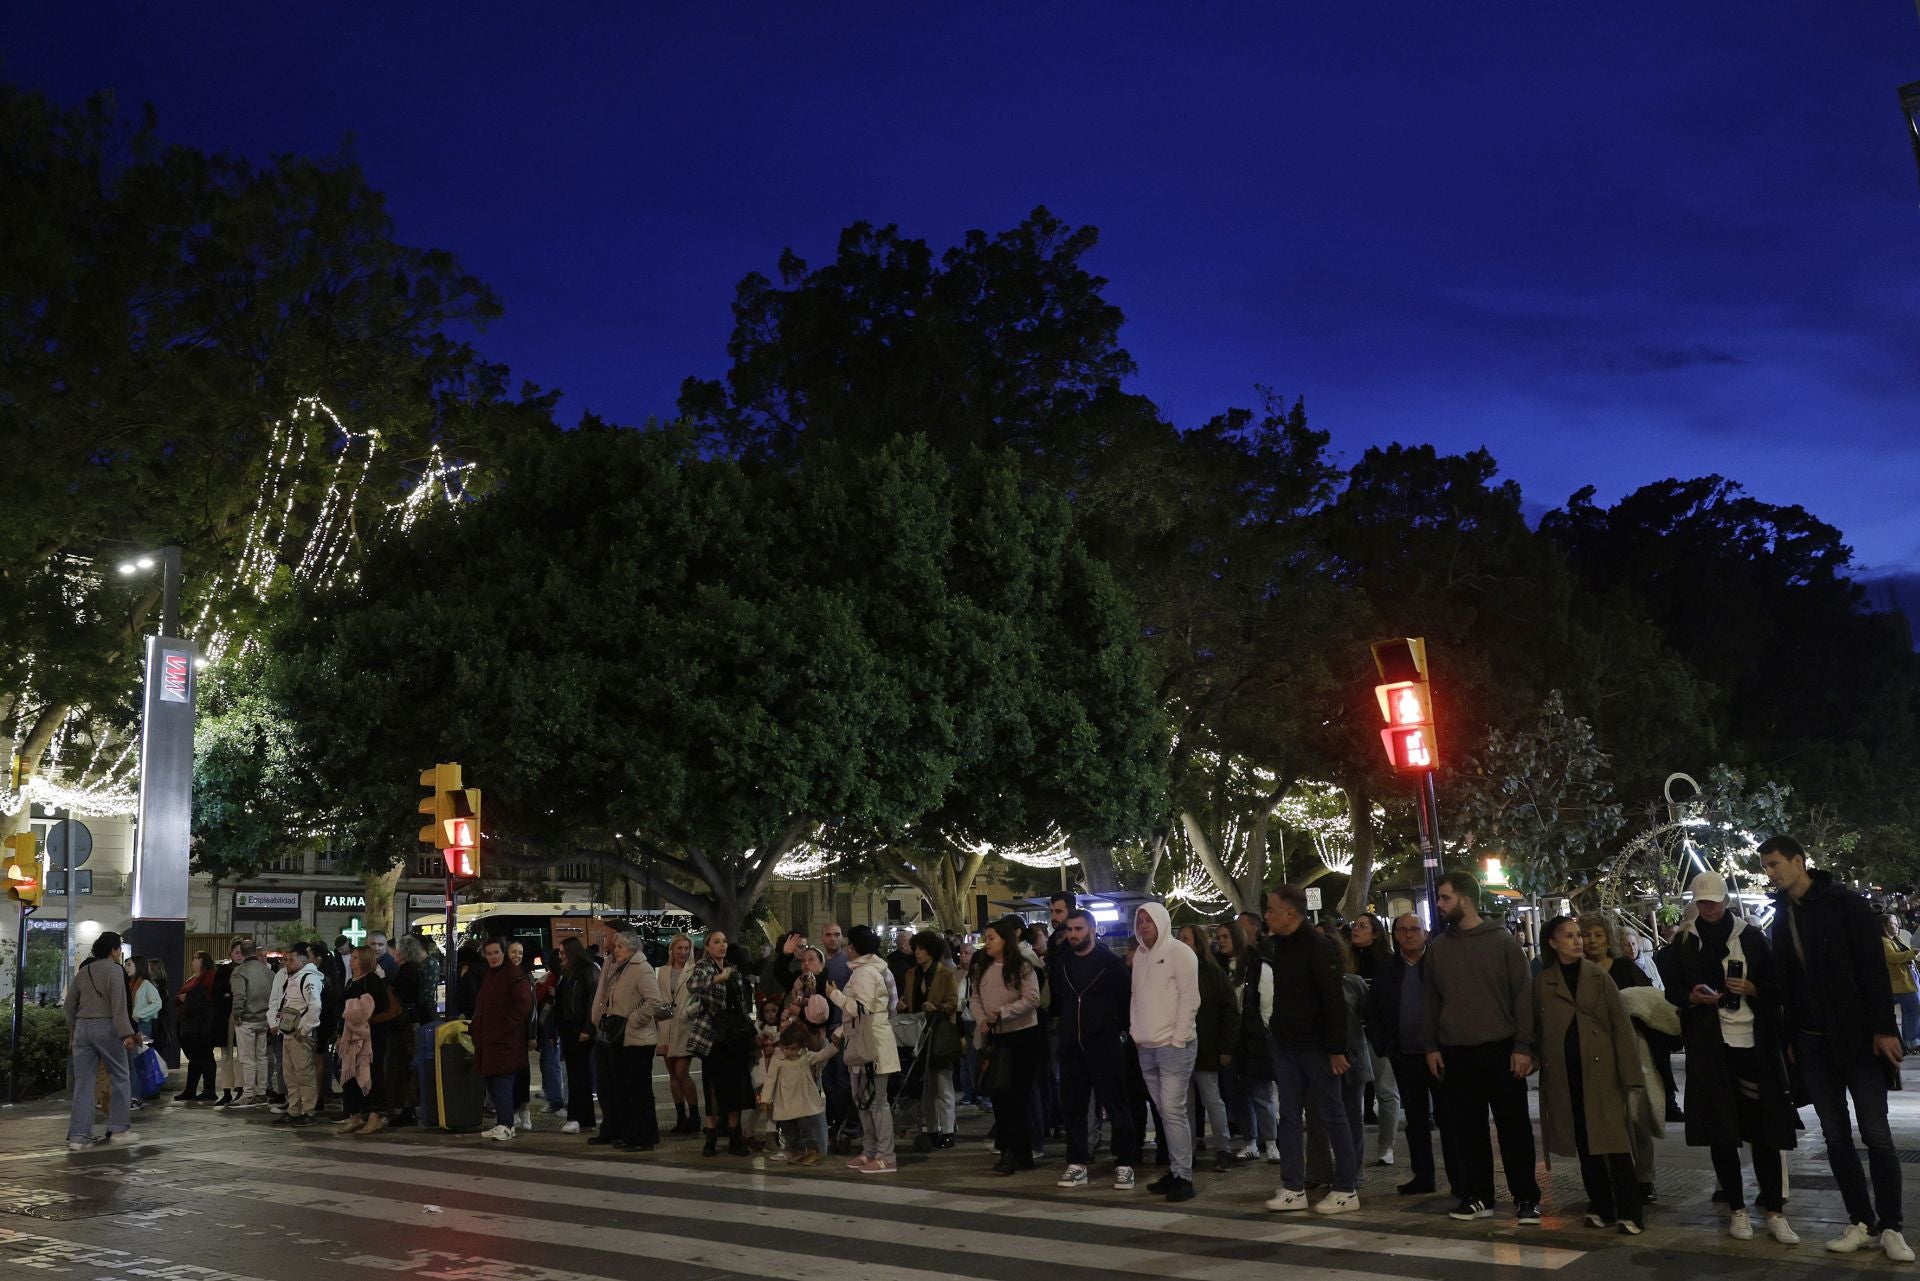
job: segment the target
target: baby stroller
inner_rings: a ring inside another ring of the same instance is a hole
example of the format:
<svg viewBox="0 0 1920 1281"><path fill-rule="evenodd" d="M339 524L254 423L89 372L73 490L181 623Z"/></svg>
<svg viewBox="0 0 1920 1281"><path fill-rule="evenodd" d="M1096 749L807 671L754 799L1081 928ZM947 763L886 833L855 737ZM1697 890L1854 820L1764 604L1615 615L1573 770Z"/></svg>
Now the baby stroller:
<svg viewBox="0 0 1920 1281"><path fill-rule="evenodd" d="M895 1013L889 1017L903 1068L883 1087L869 1065L847 1065L842 1057L833 1061L849 1074L852 1093L852 1107L830 1127L829 1150L838 1156L859 1151L857 1111L873 1101L873 1091L884 1087L890 1091L896 1150L911 1132L915 1151L929 1151L932 1143L927 1139L923 1102L927 1058L925 1040L928 1029L923 1015Z"/></svg>

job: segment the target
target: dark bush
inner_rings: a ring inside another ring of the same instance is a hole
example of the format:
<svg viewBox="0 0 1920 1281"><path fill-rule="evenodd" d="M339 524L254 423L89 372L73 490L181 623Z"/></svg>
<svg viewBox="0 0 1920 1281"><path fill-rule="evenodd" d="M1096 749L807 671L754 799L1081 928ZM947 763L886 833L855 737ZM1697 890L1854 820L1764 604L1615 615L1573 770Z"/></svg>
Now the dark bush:
<svg viewBox="0 0 1920 1281"><path fill-rule="evenodd" d="M63 1010L29 1006L24 1009L21 1045L19 1098L28 1098L64 1088L69 1054L67 1028ZM13 1064L10 1010L0 1006L0 1098L10 1092Z"/></svg>

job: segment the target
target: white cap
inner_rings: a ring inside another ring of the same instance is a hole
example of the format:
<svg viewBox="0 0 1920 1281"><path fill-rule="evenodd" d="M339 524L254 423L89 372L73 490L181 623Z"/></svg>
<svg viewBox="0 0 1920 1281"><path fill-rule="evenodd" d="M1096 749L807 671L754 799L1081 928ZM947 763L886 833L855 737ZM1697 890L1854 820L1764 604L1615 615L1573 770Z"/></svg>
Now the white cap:
<svg viewBox="0 0 1920 1281"><path fill-rule="evenodd" d="M1693 879L1690 887L1694 902L1709 901L1724 903L1728 900L1728 887L1724 876L1716 872L1706 871L1698 874Z"/></svg>

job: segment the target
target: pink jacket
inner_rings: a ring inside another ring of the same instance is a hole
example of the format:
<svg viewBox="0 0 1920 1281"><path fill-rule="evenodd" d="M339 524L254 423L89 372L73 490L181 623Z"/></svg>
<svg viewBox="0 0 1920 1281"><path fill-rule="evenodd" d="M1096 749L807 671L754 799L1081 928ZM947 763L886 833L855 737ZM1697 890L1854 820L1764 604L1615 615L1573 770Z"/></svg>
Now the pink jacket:
<svg viewBox="0 0 1920 1281"><path fill-rule="evenodd" d="M344 1024L335 1048L340 1061L339 1082L343 1085L349 1079L355 1080L363 1092L371 1090L372 1053L370 1023L374 1003L370 995L363 994L346 1001L344 1008Z"/></svg>

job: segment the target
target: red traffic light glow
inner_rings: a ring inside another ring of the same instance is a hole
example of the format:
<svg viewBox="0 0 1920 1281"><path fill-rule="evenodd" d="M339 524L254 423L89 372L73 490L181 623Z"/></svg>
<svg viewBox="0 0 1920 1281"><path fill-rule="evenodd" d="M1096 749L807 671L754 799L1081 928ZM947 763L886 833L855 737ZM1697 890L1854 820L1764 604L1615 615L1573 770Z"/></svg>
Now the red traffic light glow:
<svg viewBox="0 0 1920 1281"><path fill-rule="evenodd" d="M473 832L473 822L471 818L450 818L445 823L449 846L471 848L476 845Z"/></svg>
<svg viewBox="0 0 1920 1281"><path fill-rule="evenodd" d="M1400 689L1391 695L1394 722L1398 725L1416 725L1430 721L1425 701L1412 685Z"/></svg>
<svg viewBox="0 0 1920 1281"><path fill-rule="evenodd" d="M478 875L475 865L474 852L471 848L456 848L450 847L443 851L450 875L460 878L472 878Z"/></svg>
<svg viewBox="0 0 1920 1281"><path fill-rule="evenodd" d="M1381 731L1382 741L1386 748L1390 764L1395 770L1410 771L1430 770L1437 767L1437 754L1431 728L1423 725L1407 727L1391 727Z"/></svg>

